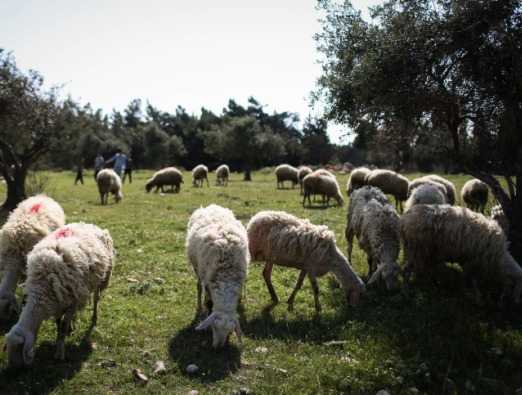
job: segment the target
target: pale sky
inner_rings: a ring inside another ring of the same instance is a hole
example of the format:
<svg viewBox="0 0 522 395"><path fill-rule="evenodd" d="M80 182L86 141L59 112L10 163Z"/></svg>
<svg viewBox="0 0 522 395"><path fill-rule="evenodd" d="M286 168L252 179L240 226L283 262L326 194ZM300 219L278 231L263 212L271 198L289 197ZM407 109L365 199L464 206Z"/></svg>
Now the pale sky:
<svg viewBox="0 0 522 395"><path fill-rule="evenodd" d="M271 110L297 112L303 120L309 112L308 98L320 73L313 35L320 30L315 0L266 0L261 2L244 0L193 0L189 1L161 0L134 1L96 0L79 1L63 0L0 0L0 47L13 52L19 66L24 69L32 68L42 73L49 85L64 84L63 92L84 103L90 102L94 108L101 108L108 113L114 108L121 110L134 98L140 98L165 111L173 112L178 105L185 107L188 112L198 114L202 106L219 114L231 97L243 105L251 95ZM354 7L364 10L381 0L353 0ZM332 141L338 142L344 128L332 126L329 131Z"/></svg>

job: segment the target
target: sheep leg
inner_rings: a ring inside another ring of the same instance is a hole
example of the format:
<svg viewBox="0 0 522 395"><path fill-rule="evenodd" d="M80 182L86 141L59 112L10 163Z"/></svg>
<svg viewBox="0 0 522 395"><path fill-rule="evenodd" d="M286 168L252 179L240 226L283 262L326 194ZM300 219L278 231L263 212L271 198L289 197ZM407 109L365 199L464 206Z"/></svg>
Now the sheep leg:
<svg viewBox="0 0 522 395"><path fill-rule="evenodd" d="M263 272L263 276L272 300L274 304L278 304L278 298L271 281L271 277L273 265L274 264L270 262L266 262Z"/></svg>
<svg viewBox="0 0 522 395"><path fill-rule="evenodd" d="M207 177L205 177L205 178L207 182L207 187L209 187L209 182Z"/></svg>
<svg viewBox="0 0 522 395"><path fill-rule="evenodd" d="M345 232L345 236L347 241L347 247L348 259L351 263L351 259L353 247L353 242L354 234L353 230L349 227L348 226Z"/></svg>
<svg viewBox="0 0 522 395"><path fill-rule="evenodd" d="M197 315L199 315L201 313L202 309L202 286L200 281L198 279L197 286Z"/></svg>
<svg viewBox="0 0 522 395"><path fill-rule="evenodd" d="M374 265L372 257L369 255L367 256L368 268L369 266L368 277L370 278L372 276L376 269L376 267L374 267Z"/></svg>
<svg viewBox="0 0 522 395"><path fill-rule="evenodd" d="M319 300L319 289L316 277L310 274L308 276L311 284L314 295L315 308L317 313L321 312L321 306Z"/></svg>
<svg viewBox="0 0 522 395"><path fill-rule="evenodd" d="M291 295L290 296L287 302L289 311L293 311L293 307L295 296L302 286L304 279L306 275L306 271L302 270L299 275L298 280Z"/></svg>
<svg viewBox="0 0 522 395"><path fill-rule="evenodd" d="M56 344L55 359L61 360L65 360L65 339L71 332L71 325L74 318L74 311L75 310L71 309L66 311L64 315L59 319L56 320L57 328L57 337Z"/></svg>

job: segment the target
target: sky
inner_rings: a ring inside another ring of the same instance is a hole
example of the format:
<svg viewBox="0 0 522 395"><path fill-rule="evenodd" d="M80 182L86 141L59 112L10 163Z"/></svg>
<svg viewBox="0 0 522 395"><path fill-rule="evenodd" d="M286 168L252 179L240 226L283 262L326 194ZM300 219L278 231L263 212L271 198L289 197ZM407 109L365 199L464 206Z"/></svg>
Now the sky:
<svg viewBox="0 0 522 395"><path fill-rule="evenodd" d="M204 107L219 114L231 98L243 105L251 95L267 106L266 110L297 112L303 120L310 112L309 97L321 72L313 35L320 31L315 0L266 0L261 2L244 0L196 0L186 1L164 0L91 0L82 2L66 0L0 0L0 47L12 52L21 69L35 69L43 75L48 85L62 85L64 94L109 113L113 109L122 110L133 98L139 98L164 111L173 112L179 104L195 115ZM332 125L328 131L333 142L345 142L343 127ZM378 0L355 0L351 3L366 15L367 7L382 2Z"/></svg>

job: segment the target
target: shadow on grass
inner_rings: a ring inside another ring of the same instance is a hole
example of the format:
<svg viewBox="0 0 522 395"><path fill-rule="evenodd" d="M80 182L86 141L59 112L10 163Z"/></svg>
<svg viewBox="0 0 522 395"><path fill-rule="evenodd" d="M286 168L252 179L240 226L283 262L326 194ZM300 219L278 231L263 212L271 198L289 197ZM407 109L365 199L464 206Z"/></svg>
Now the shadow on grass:
<svg viewBox="0 0 522 395"><path fill-rule="evenodd" d="M238 341L234 334L229 344L221 349L212 349L212 335L211 330L196 331L195 328L199 322L195 318L191 324L177 332L175 336L169 341L169 355L178 365L179 371L184 375L189 376L203 383L212 383L222 379L237 371L240 367L240 350L234 343ZM190 375L186 372L186 367L190 364L195 364L200 368L197 373Z"/></svg>
<svg viewBox="0 0 522 395"><path fill-rule="evenodd" d="M66 361L58 361L54 359L55 344L50 342L43 342L36 350L34 365L25 369L15 370L6 368L0 371L0 394L48 394L54 391L64 380L68 380L75 376L81 369L83 364L87 359L93 350L88 342L83 339L80 344L66 344Z"/></svg>

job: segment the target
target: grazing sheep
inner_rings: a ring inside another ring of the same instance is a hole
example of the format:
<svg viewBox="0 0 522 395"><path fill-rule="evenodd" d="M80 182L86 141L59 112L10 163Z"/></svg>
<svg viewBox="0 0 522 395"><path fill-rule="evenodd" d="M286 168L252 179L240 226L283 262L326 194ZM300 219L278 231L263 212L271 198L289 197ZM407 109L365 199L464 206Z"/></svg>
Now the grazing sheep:
<svg viewBox="0 0 522 395"><path fill-rule="evenodd" d="M198 187L202 187L203 185L203 180L207 180L207 185L209 188L208 173L208 169L205 165L201 164L197 166L192 170L193 184L193 186Z"/></svg>
<svg viewBox="0 0 522 395"><path fill-rule="evenodd" d="M325 196L326 198L326 205L329 205L330 198L334 198L337 202L339 206L343 206L344 202L337 180L334 175L326 175L327 170L318 170L304 177L303 182L303 187L304 189L302 206L305 206L306 199L308 199L309 206L311 206L311 201L310 196L313 194L320 194L323 198L323 206L325 203Z"/></svg>
<svg viewBox="0 0 522 395"><path fill-rule="evenodd" d="M411 193L417 186L427 182L437 183L443 185L445 189L446 195L446 202L451 205L454 205L456 201L456 188L452 182L442 177L435 174L430 174L432 175L427 175L416 179L411 182L408 191L408 197Z"/></svg>
<svg viewBox="0 0 522 395"><path fill-rule="evenodd" d="M399 216L382 191L374 187L364 186L353 191L350 199L347 220L347 225L345 233L348 246L348 259L351 260L354 234L357 238L360 246L367 255L370 279L368 285L382 278L389 290L398 287L398 276L401 270L397 263L400 247Z"/></svg>
<svg viewBox="0 0 522 395"><path fill-rule="evenodd" d="M347 194L350 195L355 190L365 185L365 180L371 171L371 170L365 167L359 167L351 171L349 179L347 183Z"/></svg>
<svg viewBox="0 0 522 395"><path fill-rule="evenodd" d="M114 259L113 242L108 232L90 224L76 223L63 226L47 236L36 245L28 256L27 277L24 290L26 301L18 322L6 336L9 367L19 367L32 364L34 357L34 347L39 329L43 321L55 317L57 326L57 334L55 358L63 360L65 356L65 337L71 333L73 322L77 312L84 308L93 294L93 314L87 336L89 336L97 321L97 308L101 292L108 286Z"/></svg>
<svg viewBox="0 0 522 395"><path fill-rule="evenodd" d="M228 180L230 175L230 171L228 165L224 164L221 164L216 170L216 184L219 185L227 186L228 184Z"/></svg>
<svg viewBox="0 0 522 395"><path fill-rule="evenodd" d="M430 182L429 181L419 185L413 190L405 204L404 208L405 212L415 205L420 204L446 204L446 189L442 184Z"/></svg>
<svg viewBox="0 0 522 395"><path fill-rule="evenodd" d="M291 181L293 189L299 182L298 173L298 169L290 165L286 164L283 164L276 167L275 172L277 180L277 189L284 188L284 181Z"/></svg>
<svg viewBox="0 0 522 395"><path fill-rule="evenodd" d="M122 185L121 180L119 176L114 170L110 169L102 169L98 174L96 178L98 189L100 194L101 204L104 205L108 204L108 199L109 193L113 194L116 203L120 202L123 198L122 189Z"/></svg>
<svg viewBox="0 0 522 395"><path fill-rule="evenodd" d="M427 273L446 262L457 262L463 267L464 273L476 283L477 278L486 281L500 280L504 287L504 295L511 287L515 287L512 293L515 302L519 303L522 290L522 269L514 260L507 248L507 242L505 234L496 222L466 208L447 205L416 205L401 217L401 236L404 242L404 253L407 261L406 272L413 271L419 274Z"/></svg>
<svg viewBox="0 0 522 395"><path fill-rule="evenodd" d="M307 274L314 293L315 308L318 313L321 309L319 298L319 290L316 278L332 272L340 283L350 304L354 305L358 304L360 296L365 290L364 284L351 267L348 261L336 245L334 233L325 226L314 225L308 221L280 211L261 211L250 220L247 227L249 246L253 259L265 261L263 276L274 304L279 302L271 281L272 268L274 264L294 268L301 270L297 283L288 301L289 310L292 310L295 297L303 282Z"/></svg>
<svg viewBox="0 0 522 395"><path fill-rule="evenodd" d="M394 196L397 209L402 210L402 202L407 199L409 180L405 177L391 170L377 169L372 171L365 177L365 184L376 187L382 190L386 194L390 194Z"/></svg>
<svg viewBox="0 0 522 395"><path fill-rule="evenodd" d="M502 205L496 205L491 208L491 216L490 218L496 221L500 226L503 230L506 235L508 235L509 229L509 222L501 206Z"/></svg>
<svg viewBox="0 0 522 395"><path fill-rule="evenodd" d="M203 330L211 326L213 335L213 348L222 347L233 330L241 342L241 331L237 313L237 308L240 298L241 291L246 278L250 258L247 235L245 228L234 216L233 212L228 209L213 204L205 208L199 208L191 216L188 225L186 244L188 259L194 269L197 279L197 289L198 293L197 310L198 315L202 310L202 293L205 292L205 297L212 305L212 313L196 327L196 330Z"/></svg>
<svg viewBox="0 0 522 395"><path fill-rule="evenodd" d="M475 211L479 211L484 215L484 210L488 201L489 190L487 184L477 179L471 179L466 182L463 186L461 190L461 199L465 204L469 208Z"/></svg>
<svg viewBox="0 0 522 395"><path fill-rule="evenodd" d="M300 166L298 169L298 178L300 186L300 195L303 195L303 180L305 176L313 172L313 171L310 167L304 166Z"/></svg>
<svg viewBox="0 0 522 395"><path fill-rule="evenodd" d="M0 231L0 270L3 274L0 286L0 318L6 318L18 311L18 304L16 300L15 293L18 281L26 273L26 256L37 243L50 233L65 224L65 213L59 204L51 198L44 195L38 195L22 201L10 215Z"/></svg>
<svg viewBox="0 0 522 395"><path fill-rule="evenodd" d="M164 192L163 186L170 185L173 192L179 193L180 189L180 184L183 183L183 175L177 168L173 167L168 167L155 172L154 174L147 182L145 186L146 192L149 193L152 188L156 187L156 193L160 190Z"/></svg>

